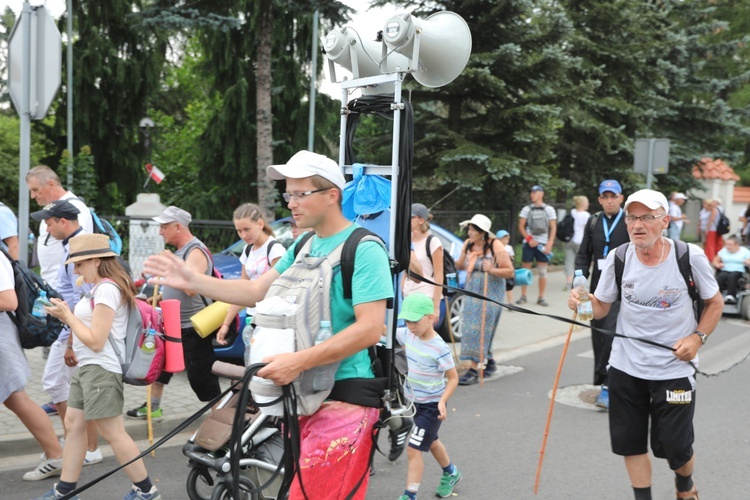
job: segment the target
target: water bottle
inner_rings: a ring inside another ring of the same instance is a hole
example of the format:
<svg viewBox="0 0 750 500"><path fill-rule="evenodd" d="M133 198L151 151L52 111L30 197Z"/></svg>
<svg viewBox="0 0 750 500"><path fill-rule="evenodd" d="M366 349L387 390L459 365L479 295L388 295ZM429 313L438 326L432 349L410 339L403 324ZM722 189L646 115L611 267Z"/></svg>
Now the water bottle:
<svg viewBox="0 0 750 500"><path fill-rule="evenodd" d="M154 328L150 328L144 341L141 348L144 353L150 353L155 351L156 346L155 337L157 333Z"/></svg>
<svg viewBox="0 0 750 500"><path fill-rule="evenodd" d="M47 298L46 291L40 290L39 294L35 300L33 304L32 311L32 315L37 318L45 320L48 314L44 307L46 305L52 305Z"/></svg>
<svg viewBox="0 0 750 500"><path fill-rule="evenodd" d="M328 366L320 366L315 374L313 381L313 391L320 391L329 390L333 387L335 375L335 371ZM314 341L315 345L319 345L333 336L330 321L322 320L317 334Z"/></svg>
<svg viewBox="0 0 750 500"><path fill-rule="evenodd" d="M245 346L244 359L245 366L250 366L250 358L251 344L253 332L252 320L252 316L247 316L245 321L245 325L242 330L242 339Z"/></svg>
<svg viewBox="0 0 750 500"><path fill-rule="evenodd" d="M458 286L457 283L457 274L455 273L449 273L447 274L446 275L446 283L448 286L456 288Z"/></svg>
<svg viewBox="0 0 750 500"><path fill-rule="evenodd" d="M582 270L576 270L575 273L573 283L573 289L579 294L579 303L577 312L578 320L583 321L588 321L593 319L593 310L588 291L588 284L587 280L583 275Z"/></svg>
<svg viewBox="0 0 750 500"><path fill-rule="evenodd" d="M330 321L322 320L320 323L320 327L318 333L315 338L314 345L318 345L330 338L333 334L332 335L331 325Z"/></svg>

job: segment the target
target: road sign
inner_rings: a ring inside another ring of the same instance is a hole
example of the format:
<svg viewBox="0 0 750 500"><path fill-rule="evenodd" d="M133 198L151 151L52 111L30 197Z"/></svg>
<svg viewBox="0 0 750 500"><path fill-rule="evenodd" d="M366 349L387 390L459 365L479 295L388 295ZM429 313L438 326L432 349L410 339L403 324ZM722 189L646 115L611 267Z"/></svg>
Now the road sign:
<svg viewBox="0 0 750 500"><path fill-rule="evenodd" d="M32 8L30 23L22 23L23 11L16 23L8 41L9 51L8 60L9 92L17 111L21 114L26 108L23 98L23 85L29 85L29 95L28 110L31 118L39 120L45 116L60 86L61 80L61 64L62 54L61 35L49 13L43 6ZM23 76L24 64L29 64L29 81L25 82ZM30 49L28 54L24 53L24 41L25 37L30 37Z"/></svg>
<svg viewBox="0 0 750 500"><path fill-rule="evenodd" d="M651 173L656 174L664 174L668 173L668 168L670 147L670 143L669 139L638 139L635 144L634 163L634 171L637 173L649 174L649 163L651 163ZM651 162L649 161L651 156Z"/></svg>

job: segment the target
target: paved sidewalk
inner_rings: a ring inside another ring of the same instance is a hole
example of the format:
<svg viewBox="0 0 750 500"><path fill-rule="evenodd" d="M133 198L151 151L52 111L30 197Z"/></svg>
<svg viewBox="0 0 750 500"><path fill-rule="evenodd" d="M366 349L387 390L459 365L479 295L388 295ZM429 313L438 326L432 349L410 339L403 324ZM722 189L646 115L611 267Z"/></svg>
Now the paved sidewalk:
<svg viewBox="0 0 750 500"><path fill-rule="evenodd" d="M569 329L567 324L545 317L504 310L495 336L493 350L497 361L501 363L539 349L563 343ZM162 403L164 418L154 424L154 440L159 439L204 405L193 395L184 372L174 376L165 391ZM4 406L0 406L0 459L17 455L41 452L36 442L17 417ZM536 271L533 283L527 295L530 302L522 307L536 312L571 318L573 313L567 308L567 292L562 291L565 281L562 270L549 271L546 299L551 306L543 307L536 305L538 290ZM42 349L25 350L32 372L32 377L26 388L31 399L40 404L46 403L48 398L41 388L41 377L45 362L42 358ZM146 388L125 385L125 409L133 408L143 403L146 397ZM135 440L147 439L146 420L136 420L125 417L127 430ZM578 327L574 331L574 339L589 335L590 330ZM62 424L59 417L55 416L53 422L56 432L62 437ZM513 291L515 301L520 297L520 286ZM222 381L222 388L228 387L227 381ZM198 423L194 423L191 428L197 428Z"/></svg>

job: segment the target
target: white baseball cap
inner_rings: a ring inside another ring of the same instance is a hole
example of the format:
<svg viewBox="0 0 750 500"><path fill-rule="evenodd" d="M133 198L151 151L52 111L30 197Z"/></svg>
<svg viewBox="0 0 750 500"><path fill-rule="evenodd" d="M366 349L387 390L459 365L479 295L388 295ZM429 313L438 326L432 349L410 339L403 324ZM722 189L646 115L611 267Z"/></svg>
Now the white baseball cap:
<svg viewBox="0 0 750 500"><path fill-rule="evenodd" d="M686 195L682 193L677 193L672 197L675 199L679 199L686 200L688 199Z"/></svg>
<svg viewBox="0 0 750 500"><path fill-rule="evenodd" d="M471 224L488 233L490 233L491 225L492 224L490 219L484 215L480 214L476 214L469 220L461 221L460 226L462 229Z"/></svg>
<svg viewBox="0 0 750 500"><path fill-rule="evenodd" d="M668 210L668 202L665 196L660 192L648 189L642 189L630 195L627 199L624 206L625 210L634 202L643 204L644 205L651 210L655 210L659 208L663 208L667 214Z"/></svg>
<svg viewBox="0 0 750 500"><path fill-rule="evenodd" d="M303 149L290 158L286 164L268 166L266 169L267 176L271 179L276 180L283 180L289 178L298 179L310 177L317 175L326 179L332 183L342 191L345 187L346 183L342 170L336 162L323 155L304 150Z"/></svg>

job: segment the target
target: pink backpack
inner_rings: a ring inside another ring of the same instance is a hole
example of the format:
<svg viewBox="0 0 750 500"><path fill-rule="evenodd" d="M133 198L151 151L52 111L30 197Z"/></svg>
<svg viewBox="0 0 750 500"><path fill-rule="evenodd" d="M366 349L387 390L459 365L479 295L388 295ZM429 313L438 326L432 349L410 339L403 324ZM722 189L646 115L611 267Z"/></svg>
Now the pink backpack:
<svg viewBox="0 0 750 500"><path fill-rule="evenodd" d="M151 384L157 379L164 367L166 348L164 343L163 318L160 312L144 300L136 298L136 308L129 307L125 343L125 355L122 354L109 336L109 341L115 352L120 363L124 382L131 385L143 386ZM142 349L142 345L148 335L149 329L153 329L156 333L154 337L155 347L152 351L147 352ZM91 291L91 307L94 308L93 290ZM98 283L109 282L115 284L112 280L105 279Z"/></svg>

